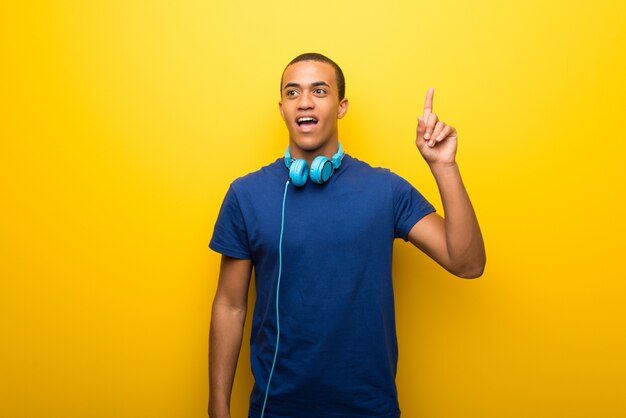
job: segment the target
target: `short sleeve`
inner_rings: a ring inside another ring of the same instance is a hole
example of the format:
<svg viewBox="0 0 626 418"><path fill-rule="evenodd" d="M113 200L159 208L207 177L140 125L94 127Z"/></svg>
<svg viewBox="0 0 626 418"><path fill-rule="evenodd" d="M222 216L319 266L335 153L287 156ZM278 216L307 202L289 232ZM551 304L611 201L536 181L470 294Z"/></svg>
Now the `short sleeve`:
<svg viewBox="0 0 626 418"><path fill-rule="evenodd" d="M209 244L209 248L217 252L227 256L239 259L251 259L247 231L240 205L232 185L231 185L223 201L214 229L213 235Z"/></svg>
<svg viewBox="0 0 626 418"><path fill-rule="evenodd" d="M395 238L401 238L406 241L408 240L408 235L410 231L417 222L429 213L435 212L434 206L424 198L422 194L403 178L391 172L392 180L392 190L394 206L394 220Z"/></svg>

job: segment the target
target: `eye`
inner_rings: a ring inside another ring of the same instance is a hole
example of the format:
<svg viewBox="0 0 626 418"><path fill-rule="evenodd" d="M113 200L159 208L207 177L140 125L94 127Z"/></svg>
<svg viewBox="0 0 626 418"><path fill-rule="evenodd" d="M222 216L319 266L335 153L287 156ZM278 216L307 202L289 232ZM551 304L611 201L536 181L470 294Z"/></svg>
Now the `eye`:
<svg viewBox="0 0 626 418"><path fill-rule="evenodd" d="M326 90L322 88L317 88L319 89L315 89L314 92L315 94L319 94L321 95L326 94Z"/></svg>
<svg viewBox="0 0 626 418"><path fill-rule="evenodd" d="M285 94L287 96L293 96L297 94L297 90L291 89L293 90L287 90Z"/></svg>

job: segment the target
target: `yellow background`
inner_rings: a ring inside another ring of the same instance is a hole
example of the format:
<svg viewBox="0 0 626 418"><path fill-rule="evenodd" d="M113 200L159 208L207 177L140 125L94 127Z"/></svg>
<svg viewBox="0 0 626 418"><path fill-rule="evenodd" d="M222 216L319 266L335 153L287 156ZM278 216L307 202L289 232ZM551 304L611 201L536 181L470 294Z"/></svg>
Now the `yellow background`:
<svg viewBox="0 0 626 418"><path fill-rule="evenodd" d="M191 2L119 1L3 2L0 6L0 251L0 417L204 417L206 411L208 327L220 256L206 249L219 208L230 181L280 157L288 140L277 106L280 73L287 62L301 52L318 51L329 55L344 68L351 107L340 127L341 142L350 154L403 175L442 211L435 183L414 145L414 128L428 86L435 86L435 113L460 131L458 161L484 233L489 260L484 277L472 282L452 277L410 245L397 241L394 265L400 351L398 385L403 417L626 417L626 349L624 259L626 224L624 220L626 56L626 9L623 1L444 1ZM245 417L251 381L244 347L233 396L233 418Z"/></svg>

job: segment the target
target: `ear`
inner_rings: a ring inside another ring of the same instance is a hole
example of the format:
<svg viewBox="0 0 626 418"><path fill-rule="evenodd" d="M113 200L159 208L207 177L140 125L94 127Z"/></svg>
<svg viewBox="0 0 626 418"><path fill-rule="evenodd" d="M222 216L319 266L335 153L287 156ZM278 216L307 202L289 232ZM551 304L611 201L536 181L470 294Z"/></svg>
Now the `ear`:
<svg viewBox="0 0 626 418"><path fill-rule="evenodd" d="M338 111L338 119L340 119L344 117L348 110L348 99L344 98L344 99L340 101Z"/></svg>
<svg viewBox="0 0 626 418"><path fill-rule="evenodd" d="M282 108L282 100L278 102L279 107L279 111L281 115L281 117L284 121L285 120L285 116Z"/></svg>

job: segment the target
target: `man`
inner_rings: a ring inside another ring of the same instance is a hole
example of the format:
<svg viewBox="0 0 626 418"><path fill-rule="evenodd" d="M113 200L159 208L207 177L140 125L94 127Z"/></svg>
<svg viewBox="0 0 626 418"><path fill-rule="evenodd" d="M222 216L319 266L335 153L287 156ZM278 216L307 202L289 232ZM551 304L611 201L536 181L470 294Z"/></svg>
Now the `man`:
<svg viewBox="0 0 626 418"><path fill-rule="evenodd" d="M289 146L285 157L232 183L222 205L209 248L222 254L219 282L213 306L210 337L210 388L209 415L213 418L229 417L230 396L242 337L251 271L254 266L257 297L254 310L251 339L251 364L255 382L250 401L249 417L287 418L364 417L395 418L400 416L395 383L397 352L391 271L392 244L395 237L408 240L450 272L460 277L473 278L482 275L486 259L480 229L455 161L457 138L455 129L441 121L433 111L433 88L428 91L422 117L418 118L416 146L430 168L438 185L446 215L445 221L413 186L387 169L374 168L342 152L338 137L338 121L348 110L343 72L332 60L320 54L304 54L291 61L282 73L279 109L289 133Z"/></svg>

